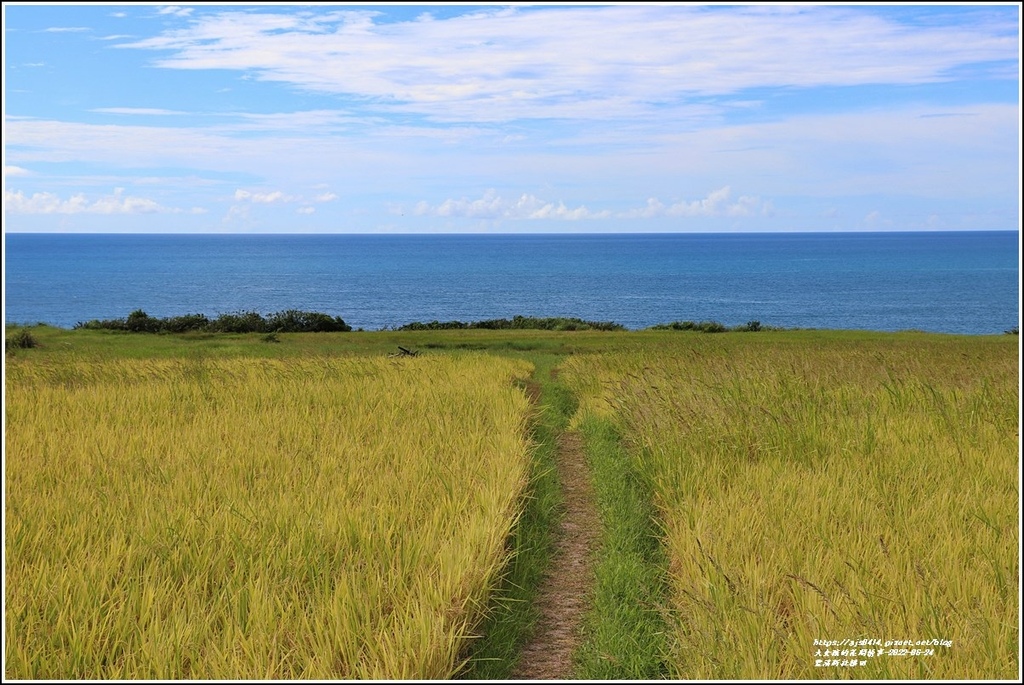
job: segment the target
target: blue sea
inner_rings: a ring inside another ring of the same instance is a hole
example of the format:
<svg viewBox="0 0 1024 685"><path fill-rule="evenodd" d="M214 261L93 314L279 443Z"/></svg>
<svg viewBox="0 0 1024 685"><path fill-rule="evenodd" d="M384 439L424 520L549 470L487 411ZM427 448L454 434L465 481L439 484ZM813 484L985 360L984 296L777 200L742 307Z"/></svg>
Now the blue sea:
<svg viewBox="0 0 1024 685"><path fill-rule="evenodd" d="M91 319L123 318L138 308L155 317L256 311L264 315L288 308L339 315L354 328L375 330L417 321L473 321L519 315L613 321L634 329L675 321L717 321L731 327L755 320L769 326L890 331L913 329L957 334L998 334L1020 324L1018 231L985 232L817 233L755 234L363 235L5 234L5 323L44 323L67 328Z"/></svg>

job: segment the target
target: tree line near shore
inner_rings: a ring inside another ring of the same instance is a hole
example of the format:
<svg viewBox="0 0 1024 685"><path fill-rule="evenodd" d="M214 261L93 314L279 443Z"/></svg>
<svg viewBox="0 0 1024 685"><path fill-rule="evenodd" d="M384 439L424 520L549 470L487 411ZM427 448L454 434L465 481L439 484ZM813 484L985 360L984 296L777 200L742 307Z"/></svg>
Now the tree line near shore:
<svg viewBox="0 0 1024 685"><path fill-rule="evenodd" d="M222 314L212 319L203 314L189 314L181 316L159 318L151 316L139 308L124 318L78 322L74 329L107 330L146 333L174 333L197 332L232 333L350 332L353 328L340 317L318 312L309 312L291 309L265 315L250 311ZM446 321L412 322L389 329L399 331L423 331L480 329L484 330L609 331L626 331L625 325L610 321L590 321L575 317L537 317L517 315L510 319L502 318L465 322L456 320ZM743 325L728 327L718 321L675 321L649 327L649 330L676 330L714 333L731 331L752 332L781 329L762 325L759 321L750 321Z"/></svg>
<svg viewBox="0 0 1024 685"><path fill-rule="evenodd" d="M125 318L80 322L75 325L74 329L111 330L151 333L215 332L226 333L323 332L347 332L353 329L340 317L332 317L328 314L290 309L263 316L257 312L250 311L222 314L213 320L202 314L190 314L182 316L161 318L153 317L140 309L132 312Z"/></svg>

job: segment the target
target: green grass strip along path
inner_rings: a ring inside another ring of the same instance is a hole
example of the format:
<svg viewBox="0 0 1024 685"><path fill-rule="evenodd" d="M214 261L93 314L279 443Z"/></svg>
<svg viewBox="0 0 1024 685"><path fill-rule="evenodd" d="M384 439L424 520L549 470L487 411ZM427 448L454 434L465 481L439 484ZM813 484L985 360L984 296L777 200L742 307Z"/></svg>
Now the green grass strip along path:
<svg viewBox="0 0 1024 685"><path fill-rule="evenodd" d="M589 417L581 427L603 529L597 557L591 607L585 622L582 646L574 657L574 678L593 680L618 679L656 679L668 676L666 661L668 650L662 610L667 567L649 487L621 446L618 434L610 422ZM533 380L539 388L539 404L532 435L537 445L531 491L523 516L510 542L516 554L494 599L492 612L473 648L461 677L469 679L509 679L520 652L540 614L532 604L554 550L554 537L562 501L556 466L558 438L577 409L576 397L551 374L563 357L537 353L525 355L536 366Z"/></svg>
<svg viewBox="0 0 1024 685"><path fill-rule="evenodd" d="M581 426L595 487L603 528L602 544L598 552L594 605L588 618L584 642L577 657L578 677L590 680L648 680L668 677L666 628L663 613L668 562L661 542L650 485L639 474L634 461L623 449L618 433L608 420L588 417Z"/></svg>
<svg viewBox="0 0 1024 685"><path fill-rule="evenodd" d="M519 654L540 614L534 603L543 577L554 551L554 533L556 529L561 496L556 467L558 437L575 408L571 395L561 386L557 386L550 381L550 370L559 357L551 355L530 355L529 359L535 364L534 381L539 387L539 403L532 427L535 445L533 470L527 502L509 543L515 553L500 587L496 590L488 619L481 628L482 637L474 642L467 663L459 677L472 680L509 680Z"/></svg>

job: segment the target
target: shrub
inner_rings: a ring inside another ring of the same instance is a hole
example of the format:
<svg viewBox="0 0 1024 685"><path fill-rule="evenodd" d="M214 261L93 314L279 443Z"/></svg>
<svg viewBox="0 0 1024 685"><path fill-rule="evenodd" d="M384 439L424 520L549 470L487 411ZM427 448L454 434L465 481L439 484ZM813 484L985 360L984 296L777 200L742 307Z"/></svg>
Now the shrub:
<svg viewBox="0 0 1024 685"><path fill-rule="evenodd" d="M169 318L161 320L160 331L169 333L180 333L192 331L205 331L209 327L210 321L204 314L191 314L182 316Z"/></svg>
<svg viewBox="0 0 1024 685"><path fill-rule="evenodd" d="M296 310L285 310L269 316L266 324L267 330L283 332L346 332L351 331L351 327L346 324L340 317L332 317L326 314L318 312L307 312Z"/></svg>
<svg viewBox="0 0 1024 685"><path fill-rule="evenodd" d="M625 327L614 322L602 322L586 321L578 318L554 317L528 317L517 315L510 320L505 318L484 320L468 323L457 321L440 322L435 320L428 323L414 322L401 326L397 330L415 331L420 330L446 330L469 329L500 330L539 330L562 331L595 330L610 331L625 330Z"/></svg>
<svg viewBox="0 0 1024 685"><path fill-rule="evenodd" d="M101 320L93 319L86 322L79 322L75 324L74 329L101 330L114 330L125 331L127 328L125 319L117 319Z"/></svg>
<svg viewBox="0 0 1024 685"><path fill-rule="evenodd" d="M38 342L32 334L26 329L18 329L5 339L5 350L18 349L26 349L38 347Z"/></svg>
<svg viewBox="0 0 1024 685"><path fill-rule="evenodd" d="M687 320L688 321L677 321L665 324L658 324L650 327L650 330L672 330L695 331L710 333L724 332L728 330L724 325L716 321L711 321L695 322ZM744 327L738 328L733 330L760 330L760 322L751 322L746 325L756 324L758 329L751 329Z"/></svg>
<svg viewBox="0 0 1024 685"><path fill-rule="evenodd" d="M132 332L142 332L155 333L160 330L160 321L150 316L144 311L140 309L130 313L125 323L126 329Z"/></svg>
<svg viewBox="0 0 1024 685"><path fill-rule="evenodd" d="M210 324L209 330L216 332L235 333L269 333L267 323L259 313L251 311L243 312L222 314Z"/></svg>
<svg viewBox="0 0 1024 685"><path fill-rule="evenodd" d="M151 317L141 309L132 312L126 319L96 320L75 323L74 329L101 329L153 333L217 332L228 333L310 332L349 332L352 328L340 317L332 317L324 313L286 310L270 315L268 319L256 312L250 311L222 314L212 321L203 314L192 314L161 319Z"/></svg>

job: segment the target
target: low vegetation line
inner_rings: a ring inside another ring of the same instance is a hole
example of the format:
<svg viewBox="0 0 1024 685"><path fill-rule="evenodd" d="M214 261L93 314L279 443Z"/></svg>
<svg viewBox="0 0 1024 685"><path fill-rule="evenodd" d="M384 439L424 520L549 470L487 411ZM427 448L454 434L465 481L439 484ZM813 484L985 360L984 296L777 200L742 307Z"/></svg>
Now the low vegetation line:
<svg viewBox="0 0 1024 685"><path fill-rule="evenodd" d="M199 312L169 317L155 317L138 308L125 318L79 321L73 326L73 330L102 330L119 332L161 334L206 333L278 333L351 332L353 328L339 316L332 316L326 313L289 309L265 315L250 310L219 314L215 319ZM612 321L593 321L575 317L543 317L516 315L511 318L500 318L466 322L458 320L421 322L416 321L394 326L386 325L380 331L414 332L462 330L547 331L557 332L583 331L625 332L629 329L622 324ZM740 325L729 326L714 320L698 321L686 320L655 324L642 329L653 331L682 331L710 333L800 330L762 324L756 319ZM1018 334L1018 327L1003 332L1007 334ZM362 327L355 332L365 332ZM41 322L35 326L48 325Z"/></svg>

